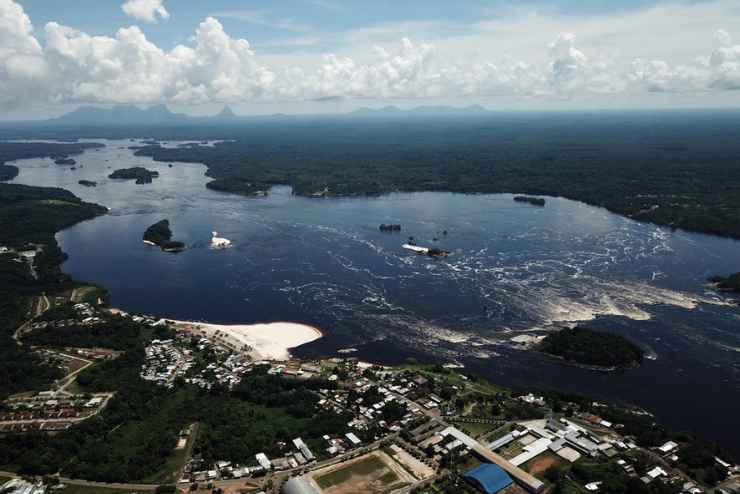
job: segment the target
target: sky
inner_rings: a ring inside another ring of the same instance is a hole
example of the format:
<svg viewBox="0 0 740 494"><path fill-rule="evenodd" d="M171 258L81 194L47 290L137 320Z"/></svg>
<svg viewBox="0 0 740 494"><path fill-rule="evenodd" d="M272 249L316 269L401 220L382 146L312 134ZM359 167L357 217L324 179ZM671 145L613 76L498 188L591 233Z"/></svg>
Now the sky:
<svg viewBox="0 0 740 494"><path fill-rule="evenodd" d="M62 2L46 0L0 0L0 118L7 120L53 117L82 105L167 104L174 110L207 115L228 104L239 114L343 112L363 106L480 105L496 110L561 110L663 108L740 108L740 3L736 0L681 1L631 0L508 0L392 0L79 0Z"/></svg>

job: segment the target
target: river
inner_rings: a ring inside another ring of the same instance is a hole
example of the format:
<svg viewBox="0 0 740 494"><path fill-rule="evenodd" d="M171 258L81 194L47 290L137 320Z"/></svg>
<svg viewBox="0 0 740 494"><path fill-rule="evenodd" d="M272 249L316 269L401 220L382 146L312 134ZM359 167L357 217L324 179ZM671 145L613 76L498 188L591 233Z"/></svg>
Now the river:
<svg viewBox="0 0 740 494"><path fill-rule="evenodd" d="M635 222L602 209L559 198L548 198L545 208L514 202L511 195L471 195L447 193L396 193L373 198L312 199L293 196L288 187L275 187L267 198L247 198L208 190L202 164L162 163L134 156L129 147L136 142L95 140L107 146L79 155L76 171L43 158L17 161L20 171L15 183L66 188L85 200L108 206L111 214L72 227L56 237L69 258L62 268L76 279L98 283L108 288L114 305L128 311L219 323L298 321L321 327L326 337L296 350L300 356L333 355L340 349L356 348L352 356L383 363L396 363L410 356L459 363L505 385L560 389L638 404L675 428L697 431L740 453L740 308L707 285L708 276L740 271L740 242ZM543 334L561 325L586 321L595 328L620 332L645 346L652 356L639 369L605 374L567 366L511 343L514 336ZM187 252L169 255L143 243L141 237L148 225L169 218L175 239L187 243ZM152 184L140 185L106 178L114 169L140 165L161 172ZM412 235L423 246L436 246L452 252L448 258L432 259L400 248ZM212 230L233 242L231 249L215 250L209 247ZM380 233L380 223L401 223L402 233ZM98 182L93 189L77 184L81 178Z"/></svg>

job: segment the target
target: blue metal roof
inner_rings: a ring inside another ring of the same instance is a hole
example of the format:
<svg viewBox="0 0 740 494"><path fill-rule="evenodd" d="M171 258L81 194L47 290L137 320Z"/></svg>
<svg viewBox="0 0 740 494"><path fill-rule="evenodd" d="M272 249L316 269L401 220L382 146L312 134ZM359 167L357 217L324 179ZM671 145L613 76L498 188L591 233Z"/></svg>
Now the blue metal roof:
<svg viewBox="0 0 740 494"><path fill-rule="evenodd" d="M485 463L465 473L464 477L472 482L484 492L488 494L495 494L512 484L512 480L504 470L495 464Z"/></svg>

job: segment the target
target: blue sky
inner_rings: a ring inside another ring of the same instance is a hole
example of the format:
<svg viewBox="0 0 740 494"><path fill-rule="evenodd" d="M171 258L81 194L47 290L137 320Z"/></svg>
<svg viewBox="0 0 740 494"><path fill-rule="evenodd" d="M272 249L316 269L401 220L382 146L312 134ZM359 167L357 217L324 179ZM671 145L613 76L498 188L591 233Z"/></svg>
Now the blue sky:
<svg viewBox="0 0 740 494"><path fill-rule="evenodd" d="M201 21L209 15L220 19L229 33L236 37L244 37L257 46L267 43L271 49L274 42L295 37L300 34L340 33L346 31L391 23L414 22L432 22L466 24L499 17L516 7L527 7L566 15L603 14L628 11L658 3L653 0L562 0L546 2L538 1L464 1L416 0L395 1L391 0L282 0L278 2L261 0L245 1L223 0L170 0L166 7L173 15L165 22L157 22L146 27L147 36L158 45L170 48L187 41ZM120 0L77 0L65 3L61 10L58 3L45 0L21 0L20 3L35 24L41 26L52 20L97 35L113 35L119 27L131 24L132 20L123 13Z"/></svg>
<svg viewBox="0 0 740 494"><path fill-rule="evenodd" d="M53 115L82 104L167 104L182 111L207 114L227 104L244 113L345 111L360 106L440 104L459 105L476 104L505 109L554 109L740 106L740 2L733 0L684 1L626 0L487 1L293 0L274 2L251 0L79 0L63 3L44 0L0 0L0 69L0 102L7 118Z"/></svg>

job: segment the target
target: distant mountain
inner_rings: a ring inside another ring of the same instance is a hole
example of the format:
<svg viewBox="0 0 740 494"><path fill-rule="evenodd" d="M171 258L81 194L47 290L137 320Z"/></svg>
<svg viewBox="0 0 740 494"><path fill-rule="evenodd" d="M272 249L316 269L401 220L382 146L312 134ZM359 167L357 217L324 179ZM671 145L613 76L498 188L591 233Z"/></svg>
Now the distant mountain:
<svg viewBox="0 0 740 494"><path fill-rule="evenodd" d="M487 109L479 105L471 105L466 107L435 106L421 106L410 110L411 113L420 114L458 114L462 115L473 114L481 114L488 113Z"/></svg>
<svg viewBox="0 0 740 494"><path fill-rule="evenodd" d="M171 112L166 105L157 105L144 109L138 107L134 105L118 105L109 109L100 107L86 106L81 107L56 119L51 119L51 123L63 125L93 126L100 125L151 125L174 124L186 122L189 118L185 115Z"/></svg>
<svg viewBox="0 0 740 494"><path fill-rule="evenodd" d="M473 105L465 107L437 106L421 106L407 110L403 110L395 106L386 106L381 108L375 109L364 107L358 109L348 114L353 116L372 117L416 116L423 116L446 115L455 116L478 115L489 113L487 109L479 105Z"/></svg>
<svg viewBox="0 0 740 494"><path fill-rule="evenodd" d="M221 111L212 118L218 120L233 120L239 118L227 104Z"/></svg>
<svg viewBox="0 0 740 494"><path fill-rule="evenodd" d="M395 106L386 106L381 108L376 109L365 107L360 108L350 113L350 114L355 115L397 115L405 112L399 108Z"/></svg>

